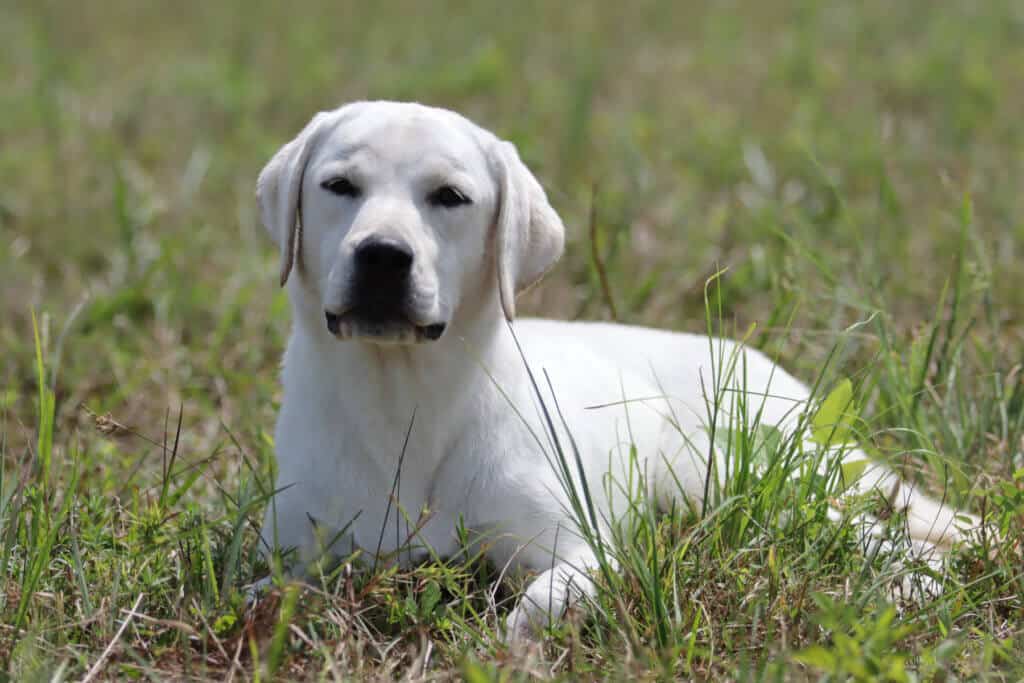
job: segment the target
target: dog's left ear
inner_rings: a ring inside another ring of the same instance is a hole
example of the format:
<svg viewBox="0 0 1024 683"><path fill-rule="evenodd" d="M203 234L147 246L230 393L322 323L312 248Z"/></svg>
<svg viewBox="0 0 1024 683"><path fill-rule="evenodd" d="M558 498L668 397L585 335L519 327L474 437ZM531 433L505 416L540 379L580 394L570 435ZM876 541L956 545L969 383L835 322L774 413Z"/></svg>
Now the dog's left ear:
<svg viewBox="0 0 1024 683"><path fill-rule="evenodd" d="M497 252L497 270L500 299L506 317L510 322L515 316L515 296L539 281L561 256L564 244L564 227L560 218L549 202L543 189L535 177L521 161L514 145L500 140L493 148L499 185L497 228L495 243Z"/></svg>
<svg viewBox="0 0 1024 683"><path fill-rule="evenodd" d="M257 181L257 196L261 210L262 222L281 250L280 285L285 285L296 259L301 259L301 190L307 163L330 116L330 112L322 112L317 114L295 138L281 148L262 170Z"/></svg>

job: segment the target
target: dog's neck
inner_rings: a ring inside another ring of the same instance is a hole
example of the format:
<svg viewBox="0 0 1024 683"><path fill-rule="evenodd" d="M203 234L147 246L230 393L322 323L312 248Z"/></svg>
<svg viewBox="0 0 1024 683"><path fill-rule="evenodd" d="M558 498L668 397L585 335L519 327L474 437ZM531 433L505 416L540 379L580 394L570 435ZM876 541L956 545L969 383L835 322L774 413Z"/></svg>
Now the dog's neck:
<svg viewBox="0 0 1024 683"><path fill-rule="evenodd" d="M285 365L285 391L313 391L325 405L360 411L358 421L338 414L336 423L349 425L343 439L354 446L360 442L380 441L380 432L404 435L415 415L415 426L410 442L416 446L418 465L428 470L436 467L471 422L487 418L481 414L494 409L512 411L503 395L504 387L522 385L509 380L510 373L523 371L495 290L492 297L481 297L479 309L456 314L441 340L409 345L380 345L358 340L340 341L329 334L319 312L295 310L296 317ZM288 357L294 354L315 354L323 360L318 364L288 362ZM293 373L292 367L320 368L319 375L301 377ZM357 394L357 400L335 400L342 394ZM355 428L366 429L366 434L351 433ZM434 397L426 403L422 397Z"/></svg>

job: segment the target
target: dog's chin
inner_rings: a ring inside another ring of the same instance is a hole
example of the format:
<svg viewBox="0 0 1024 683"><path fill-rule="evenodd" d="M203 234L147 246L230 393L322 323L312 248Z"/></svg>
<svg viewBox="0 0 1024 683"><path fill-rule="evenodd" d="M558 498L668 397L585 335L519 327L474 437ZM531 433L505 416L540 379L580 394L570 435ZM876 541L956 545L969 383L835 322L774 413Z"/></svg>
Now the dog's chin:
<svg viewBox="0 0 1024 683"><path fill-rule="evenodd" d="M443 336L447 324L443 322L419 325L405 319L373 319L348 313L338 316L326 314L327 331L339 340L357 340L384 346L395 346L421 344L435 342Z"/></svg>

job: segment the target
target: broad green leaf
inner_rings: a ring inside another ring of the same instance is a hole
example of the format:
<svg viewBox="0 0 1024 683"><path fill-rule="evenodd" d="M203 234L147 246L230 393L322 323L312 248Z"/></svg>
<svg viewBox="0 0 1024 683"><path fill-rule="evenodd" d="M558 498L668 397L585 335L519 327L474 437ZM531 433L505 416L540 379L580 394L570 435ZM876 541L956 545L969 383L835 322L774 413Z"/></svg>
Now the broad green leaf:
<svg viewBox="0 0 1024 683"><path fill-rule="evenodd" d="M858 480L870 463L869 459L859 459L861 460L843 462L841 466L842 480L844 488L850 486Z"/></svg>
<svg viewBox="0 0 1024 683"><path fill-rule="evenodd" d="M833 671L836 667L836 655L819 645L814 645L796 654L793 658L797 661L824 671Z"/></svg>
<svg viewBox="0 0 1024 683"><path fill-rule="evenodd" d="M850 442L853 423L856 418L856 407L853 401L852 381L845 377L831 392L820 405L812 421L812 433L811 440L821 445L828 446L839 445Z"/></svg>

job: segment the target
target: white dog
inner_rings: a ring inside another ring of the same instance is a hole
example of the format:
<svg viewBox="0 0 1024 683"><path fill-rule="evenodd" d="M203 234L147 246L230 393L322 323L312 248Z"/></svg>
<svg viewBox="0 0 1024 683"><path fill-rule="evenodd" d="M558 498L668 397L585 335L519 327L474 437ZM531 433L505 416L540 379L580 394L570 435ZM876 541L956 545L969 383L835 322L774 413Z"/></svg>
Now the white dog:
<svg viewBox="0 0 1024 683"><path fill-rule="evenodd" d="M286 283L295 321L283 364L284 397L276 432L278 492L268 508L262 536L268 547L292 547L291 571L302 571L326 549L342 555L356 548L379 555L415 561L430 551L442 557L459 549L456 526L487 536L493 562L538 573L506 622L512 635L532 632L593 587L587 573L595 567L594 551L576 532L567 490L588 483L602 525L626 509L626 486L608 485L607 475L624 482L633 469L643 473L648 495L663 504L682 499L700 506L711 460L718 480L729 470L709 439L706 387L717 363L738 350L752 414L760 412L759 422L793 430L807 411L808 389L759 353L726 341L615 324L514 320L516 295L539 280L561 255L564 238L561 220L514 148L456 113L411 103L359 102L319 114L260 173L257 192L265 225L282 250L281 283ZM906 511L910 536L925 547L943 548L958 540L974 521L900 484L891 471L871 465L856 484L859 491L877 486ZM552 463L555 437L570 451L570 433L586 478L578 476L574 455L568 473ZM549 423L538 408L541 394L555 418ZM539 395L527 373L524 356L543 390ZM851 450L845 462L865 460L864 454Z"/></svg>

